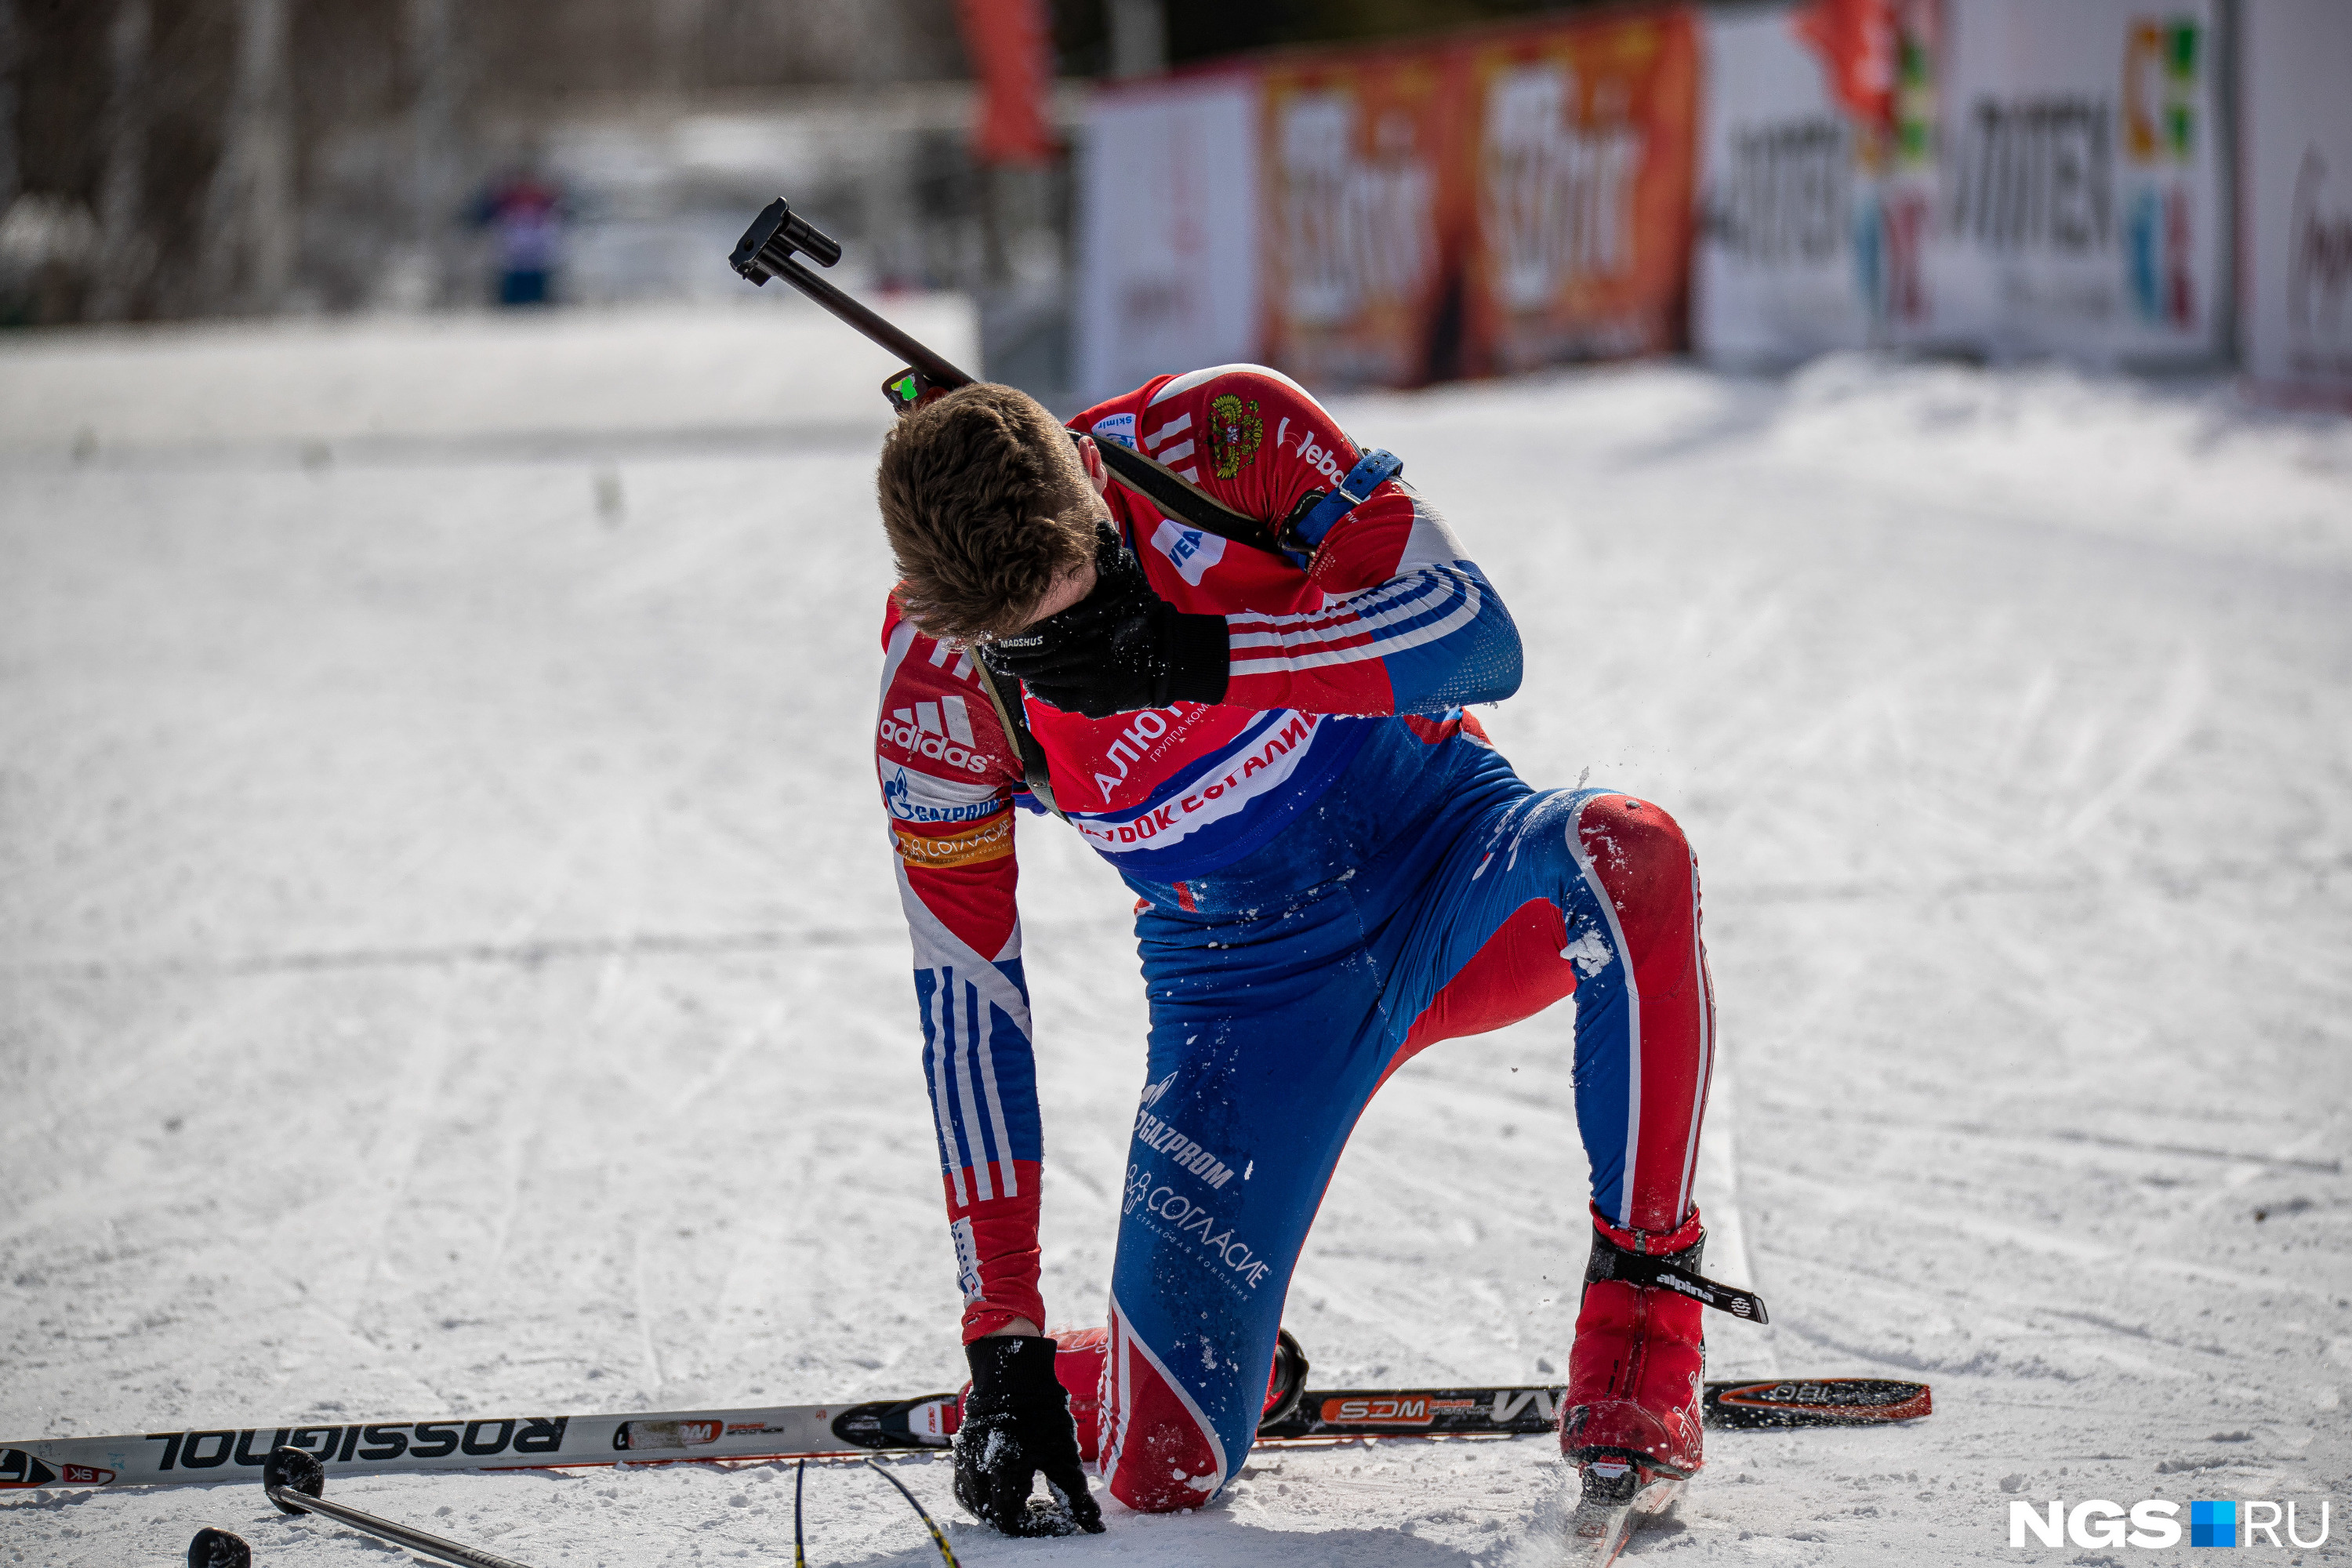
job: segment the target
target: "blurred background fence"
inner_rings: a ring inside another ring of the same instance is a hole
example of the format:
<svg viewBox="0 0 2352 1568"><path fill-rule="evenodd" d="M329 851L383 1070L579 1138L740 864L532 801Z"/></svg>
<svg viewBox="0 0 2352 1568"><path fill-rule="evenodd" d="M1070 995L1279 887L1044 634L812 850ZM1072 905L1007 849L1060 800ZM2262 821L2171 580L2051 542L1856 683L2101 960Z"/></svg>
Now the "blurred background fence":
<svg viewBox="0 0 2352 1568"><path fill-rule="evenodd" d="M2342 396L2352 387L2352 6L2338 0L1807 0L1742 5L1568 6L1509 0L0 0L0 321L22 324L742 298L722 258L751 212L780 190L849 246L845 282L878 291L954 289L978 300L987 371L1066 405L1207 359L1266 359L1318 385L1412 384L1575 360L1685 350L1743 368L1868 345L2140 368L2246 366L2266 384Z"/></svg>

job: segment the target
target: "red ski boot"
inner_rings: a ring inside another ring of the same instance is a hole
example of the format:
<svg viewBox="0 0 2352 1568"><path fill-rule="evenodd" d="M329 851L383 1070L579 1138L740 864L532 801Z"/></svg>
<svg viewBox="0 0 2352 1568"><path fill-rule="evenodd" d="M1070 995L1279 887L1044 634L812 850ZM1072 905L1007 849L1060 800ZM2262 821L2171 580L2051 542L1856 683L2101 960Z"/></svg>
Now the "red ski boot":
<svg viewBox="0 0 2352 1568"><path fill-rule="evenodd" d="M1756 1321L1764 1321L1763 1303L1752 1295L1698 1277L1705 1236L1696 1209L1671 1233L1623 1230L1595 1216L1595 1235L1561 1407L1560 1440L1563 1453L1580 1470L1582 1491L1571 1529L1589 1563L1612 1562L1638 1519L1668 1508L1702 1465L1703 1307L1713 1305Z"/></svg>

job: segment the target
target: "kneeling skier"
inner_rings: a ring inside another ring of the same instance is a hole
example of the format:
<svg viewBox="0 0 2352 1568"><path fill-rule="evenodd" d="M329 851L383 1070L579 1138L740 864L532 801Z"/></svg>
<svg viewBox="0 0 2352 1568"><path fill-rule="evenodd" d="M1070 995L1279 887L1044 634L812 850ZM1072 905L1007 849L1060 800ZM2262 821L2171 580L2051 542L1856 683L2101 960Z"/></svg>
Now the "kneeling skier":
<svg viewBox="0 0 2352 1568"><path fill-rule="evenodd" d="M1691 1189L1712 1058L1711 1007L1694 858L1677 826L1658 805L1608 790L1537 791L1520 780L1464 706L1509 698L1521 684L1521 643L1500 597L1439 515L1398 479L1395 458L1360 450L1301 387L1265 367L1234 364L1157 379L1060 425L1029 396L1003 385L967 385L907 413L882 447L878 499L901 578L886 609L877 765L898 859L973 1384L957 1450L956 1493L977 1516L1013 1534L1102 1529L1079 1464L1092 1458L1111 1496L1147 1512L1201 1507L1239 1470L1260 1421L1286 1290L1320 1198L1360 1113L1385 1079L1424 1047L1524 1019L1574 992L1576 1116L1592 1169L1593 1248L1562 1401L1561 1447L1580 1468L1629 1488L1675 1487L1702 1464L1700 1306L1657 1281L1656 1262L1695 1272L1703 1236ZM1151 1019L1105 1331L1044 1338L1037 1237L1042 1142L1015 889L1014 805L1062 815L1131 887ZM1264 531L1254 542L1196 528L1108 477L1099 443L1118 443ZM1061 1507L1028 1503L1042 1471Z"/></svg>

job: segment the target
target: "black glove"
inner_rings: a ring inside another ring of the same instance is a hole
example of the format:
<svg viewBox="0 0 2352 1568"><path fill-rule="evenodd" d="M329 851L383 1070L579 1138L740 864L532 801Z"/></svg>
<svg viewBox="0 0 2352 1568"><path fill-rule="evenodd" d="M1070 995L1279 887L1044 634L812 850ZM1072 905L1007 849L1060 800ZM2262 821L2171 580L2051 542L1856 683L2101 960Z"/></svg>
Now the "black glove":
<svg viewBox="0 0 2352 1568"><path fill-rule="evenodd" d="M1016 635L987 644L983 652L991 668L1020 680L1032 693L1057 708L1093 719L1186 700L1213 704L1223 700L1228 683L1230 645L1223 616L1181 614L1153 592L1139 560L1105 526L1099 536L1096 585L1084 600Z"/></svg>
<svg viewBox="0 0 2352 1568"><path fill-rule="evenodd" d="M1055 1342L1042 1336L992 1335L973 1342L965 1347L972 1378L955 1443L954 1490L959 1500L973 1516L1011 1536L1053 1536L1103 1531L1099 1506L1087 1490L1066 1392L1055 1374ZM1060 1506L1030 1501L1033 1478L1042 1472Z"/></svg>

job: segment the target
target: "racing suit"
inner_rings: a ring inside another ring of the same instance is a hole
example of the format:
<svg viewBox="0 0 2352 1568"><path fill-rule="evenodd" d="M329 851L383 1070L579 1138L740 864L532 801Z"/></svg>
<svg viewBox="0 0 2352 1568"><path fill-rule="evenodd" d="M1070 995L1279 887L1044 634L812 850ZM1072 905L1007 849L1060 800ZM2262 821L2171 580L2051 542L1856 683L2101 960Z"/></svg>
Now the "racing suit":
<svg viewBox="0 0 2352 1568"><path fill-rule="evenodd" d="M1259 1420L1286 1284L1355 1120L1388 1075L1426 1045L1510 1024L1574 994L1576 1105L1598 1219L1641 1231L1670 1231L1685 1216L1713 1047L1696 864L1675 822L1655 805L1607 791L1538 792L1522 783L1462 705L1509 697L1521 681L1520 641L1503 603L1433 508L1391 479L1330 525L1309 557L1285 558L1187 527L1117 486L1105 501L1156 592L1183 612L1226 617L1232 666L1226 699L1089 720L1026 697L1023 713L1046 756L1057 807L1132 889L1151 1021L1113 1273L1099 1419L1099 1468L1112 1495L1140 1510L1199 1507L1239 1470ZM1016 899L1015 805L1037 806L967 653L887 610L877 758L912 945L929 1086L969 1341L1022 1318L1044 1325L1036 1243L1042 1147ZM1341 489L1362 456L1302 388L1262 366L1229 365L1155 380L1071 420L1072 429L1144 451L1235 511L1284 521L1310 491Z"/></svg>

